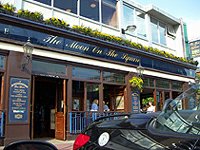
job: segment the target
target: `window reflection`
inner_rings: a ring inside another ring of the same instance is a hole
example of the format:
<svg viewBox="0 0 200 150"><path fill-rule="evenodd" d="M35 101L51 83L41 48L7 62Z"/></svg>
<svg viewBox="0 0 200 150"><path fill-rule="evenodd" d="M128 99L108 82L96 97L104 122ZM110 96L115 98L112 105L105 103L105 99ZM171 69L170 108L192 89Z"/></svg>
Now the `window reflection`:
<svg viewBox="0 0 200 150"><path fill-rule="evenodd" d="M142 11L137 11L136 14L137 28L137 34L139 37L146 38L146 29L145 26L146 28L145 21L145 13L141 12Z"/></svg>
<svg viewBox="0 0 200 150"><path fill-rule="evenodd" d="M107 82L118 83L125 83L125 75L124 74L120 74L111 72L105 72L104 70L103 75L103 80Z"/></svg>
<svg viewBox="0 0 200 150"><path fill-rule="evenodd" d="M51 0L33 0L47 5L51 5Z"/></svg>
<svg viewBox="0 0 200 150"><path fill-rule="evenodd" d="M77 67L73 67L72 70L72 77L85 79L92 80L100 80L100 72L101 71L92 69Z"/></svg>
<svg viewBox="0 0 200 150"><path fill-rule="evenodd" d="M0 69L5 69L5 61L6 57L5 56L1 56L0 54Z"/></svg>
<svg viewBox="0 0 200 150"><path fill-rule="evenodd" d="M166 41L165 34L166 34L165 25L163 23L159 23L159 27L160 37L160 44L165 45L166 45Z"/></svg>
<svg viewBox="0 0 200 150"><path fill-rule="evenodd" d="M54 0L54 7L56 7L60 9L64 10L68 12L75 13L77 13L77 0L66 0L68 1L64 0Z"/></svg>
<svg viewBox="0 0 200 150"><path fill-rule="evenodd" d="M72 110L75 111L83 111L84 109L84 82L78 81L73 81L72 84Z"/></svg>
<svg viewBox="0 0 200 150"><path fill-rule="evenodd" d="M158 31L157 27L157 23L155 19L151 18L151 28L152 36L152 40L153 42L158 43L159 42L158 39L158 32L156 31Z"/></svg>
<svg viewBox="0 0 200 150"><path fill-rule="evenodd" d="M117 6L117 1L115 0L102 0L102 23L112 26L117 28L118 26L118 21Z"/></svg>
<svg viewBox="0 0 200 150"><path fill-rule="evenodd" d="M60 75L65 76L67 74L66 67L65 65L58 64L46 62L33 60L32 63L32 72L37 74L50 75L50 74L53 75Z"/></svg>
<svg viewBox="0 0 200 150"><path fill-rule="evenodd" d="M134 8L132 8L132 7L127 5L123 5L123 27L125 30L128 25L133 25L134 23ZM126 32L126 33L133 34L135 33L128 31L126 31Z"/></svg>
<svg viewBox="0 0 200 150"><path fill-rule="evenodd" d="M90 0L84 1L86 0L81 0L80 3L80 12L81 16L83 16L96 21L99 21L99 0Z"/></svg>
<svg viewBox="0 0 200 150"><path fill-rule="evenodd" d="M87 94L86 107L87 111L91 110L91 106L94 100L97 99L99 100L99 85L98 84L88 83L87 84Z"/></svg>
<svg viewBox="0 0 200 150"><path fill-rule="evenodd" d="M156 43L163 44L161 45L166 45L166 33L165 24L162 23L153 18L151 18L151 25L152 37L152 41Z"/></svg>

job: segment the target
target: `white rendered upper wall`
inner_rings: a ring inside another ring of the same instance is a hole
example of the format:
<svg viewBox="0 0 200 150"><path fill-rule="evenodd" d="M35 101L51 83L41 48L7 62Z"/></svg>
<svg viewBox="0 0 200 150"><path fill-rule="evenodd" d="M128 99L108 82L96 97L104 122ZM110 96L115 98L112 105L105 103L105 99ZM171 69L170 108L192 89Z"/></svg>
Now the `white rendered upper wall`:
<svg viewBox="0 0 200 150"><path fill-rule="evenodd" d="M60 3L56 0L52 0L52 3L49 5L41 3L42 1L39 2L34 0L0 0L3 4L8 2L13 5L18 9L27 9L30 11L37 11L42 13L45 19L55 17L63 20L70 24L70 26L77 25L81 25L85 26L90 27L95 30L96 29L102 32L113 35L129 39L133 41L141 44L147 46L151 46L159 49L173 54L180 57L184 57L184 42L183 35L181 27L180 20L171 15L159 8L152 5L144 6L134 2L134 0L120 0L115 3L115 5L108 0L100 0L99 1L103 3L98 3L99 15L99 21L90 18L90 15L88 14L81 15L82 11L82 5L86 5L87 0L84 0L84 4L79 0L78 0L77 9L77 13L71 13L65 9L61 9L57 7L54 7L54 3ZM127 32L122 35L121 29L132 23L132 24L136 25L136 29L133 33ZM112 14L112 17L105 15L109 14L109 6ZM105 22L107 21L102 17L110 17L109 22ZM127 15L126 9L132 13ZM89 5L92 7L96 7L97 3L94 5ZM103 12L104 10L108 11L107 14ZM91 14L94 12L87 11ZM98 0L95 0L96 3ZM126 20L128 17L128 21Z"/></svg>

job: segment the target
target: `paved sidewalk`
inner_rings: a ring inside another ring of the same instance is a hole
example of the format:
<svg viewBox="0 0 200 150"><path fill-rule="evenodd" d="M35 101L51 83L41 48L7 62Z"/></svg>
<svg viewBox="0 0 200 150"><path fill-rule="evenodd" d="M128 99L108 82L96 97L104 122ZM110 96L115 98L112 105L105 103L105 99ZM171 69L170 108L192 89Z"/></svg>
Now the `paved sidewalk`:
<svg viewBox="0 0 200 150"><path fill-rule="evenodd" d="M54 139L34 139L37 140L46 141L51 143L57 147L58 149L59 150L72 150L73 149L73 145L74 141L73 140L71 141L65 141ZM0 150L3 150L4 146L0 146Z"/></svg>
<svg viewBox="0 0 200 150"><path fill-rule="evenodd" d="M65 141L53 139L46 139L48 140L44 140L51 143L57 147L58 149L59 150L72 150L73 149L73 145L74 141Z"/></svg>

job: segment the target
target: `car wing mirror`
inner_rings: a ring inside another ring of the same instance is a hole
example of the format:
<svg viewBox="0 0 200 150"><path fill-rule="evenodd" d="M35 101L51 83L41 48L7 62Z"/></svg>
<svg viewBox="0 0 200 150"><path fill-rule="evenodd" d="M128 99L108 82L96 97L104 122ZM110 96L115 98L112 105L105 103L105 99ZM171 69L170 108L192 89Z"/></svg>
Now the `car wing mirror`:
<svg viewBox="0 0 200 150"><path fill-rule="evenodd" d="M43 141L27 140L23 140L25 141L18 141L11 143L6 146L5 146L3 150L58 150L53 144Z"/></svg>

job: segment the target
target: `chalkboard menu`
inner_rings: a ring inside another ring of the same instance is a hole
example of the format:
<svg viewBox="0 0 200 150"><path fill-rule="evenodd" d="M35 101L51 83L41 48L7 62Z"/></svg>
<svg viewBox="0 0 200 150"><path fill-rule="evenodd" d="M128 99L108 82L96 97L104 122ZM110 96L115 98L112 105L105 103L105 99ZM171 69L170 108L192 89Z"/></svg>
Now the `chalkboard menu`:
<svg viewBox="0 0 200 150"><path fill-rule="evenodd" d="M28 122L28 105L29 87L29 81L28 79L16 78L11 78L10 81L9 102L9 122L17 122L24 123Z"/></svg>

